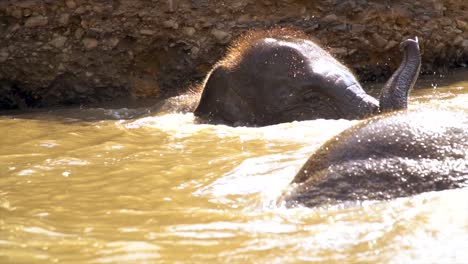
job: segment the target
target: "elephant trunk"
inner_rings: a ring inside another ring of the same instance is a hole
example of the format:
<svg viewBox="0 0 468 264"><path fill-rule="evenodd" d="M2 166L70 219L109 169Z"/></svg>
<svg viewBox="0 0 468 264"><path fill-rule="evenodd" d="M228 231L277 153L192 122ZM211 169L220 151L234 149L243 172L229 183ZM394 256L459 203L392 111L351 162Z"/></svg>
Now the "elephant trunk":
<svg viewBox="0 0 468 264"><path fill-rule="evenodd" d="M407 107L408 96L418 77L421 64L421 59L419 46L417 37L414 39L408 39L401 43L400 46L404 53L403 60L398 68L387 82L382 90L380 97L379 108L380 112L386 112L408 108Z"/></svg>

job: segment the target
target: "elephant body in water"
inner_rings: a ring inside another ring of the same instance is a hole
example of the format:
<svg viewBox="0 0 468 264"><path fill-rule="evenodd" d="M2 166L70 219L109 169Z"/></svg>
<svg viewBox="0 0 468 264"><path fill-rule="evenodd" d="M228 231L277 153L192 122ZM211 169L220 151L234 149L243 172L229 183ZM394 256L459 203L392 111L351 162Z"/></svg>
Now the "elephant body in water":
<svg viewBox="0 0 468 264"><path fill-rule="evenodd" d="M457 114L447 111L420 111L387 113L407 108L408 95L418 77L421 61L418 40L409 39L402 42L403 59L399 67L383 87L379 99L375 99L366 93L354 76L346 67L301 33L283 29L249 33L232 46L224 59L217 63L206 78L198 105L194 111L195 115L211 122L232 125L245 125L262 126L285 122L322 118L335 119L363 119L379 113L383 115L369 119L345 131L326 143L313 154L295 177L291 185L291 190L282 197L287 206L301 205L310 206L347 201L368 200L380 200L408 196L424 192L463 187L468 185L468 119L466 114Z"/></svg>
<svg viewBox="0 0 468 264"><path fill-rule="evenodd" d="M346 201L369 200L381 200L409 196L425 192L464 187L468 187L468 118L466 114L448 111L428 109L408 112L404 111L384 115L366 120L344 131L324 144L312 155L294 178L290 191L280 200L285 202L287 206L302 205L311 207L323 204L331 204Z"/></svg>
<svg viewBox="0 0 468 264"><path fill-rule="evenodd" d="M408 93L412 88L419 74L420 64L420 52L417 40L408 39L401 44L404 55L400 66L385 85L378 100L367 94L365 92L350 70L309 39L305 34L287 29L275 29L271 30L251 32L240 38L230 49L225 58L216 64L205 80L200 100L194 112L196 116L214 123L223 123L229 125L243 125L262 126L298 120L307 120L320 118L335 119L359 119L368 117L378 113L406 108Z"/></svg>

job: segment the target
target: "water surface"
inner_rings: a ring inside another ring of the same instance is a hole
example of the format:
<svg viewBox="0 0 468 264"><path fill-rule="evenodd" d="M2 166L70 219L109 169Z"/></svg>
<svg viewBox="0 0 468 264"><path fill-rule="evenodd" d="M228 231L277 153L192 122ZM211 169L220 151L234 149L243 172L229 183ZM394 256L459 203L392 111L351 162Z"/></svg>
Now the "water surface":
<svg viewBox="0 0 468 264"><path fill-rule="evenodd" d="M366 202L332 207L287 209L276 205L276 200L311 153L324 141L358 121L320 120L289 123L260 128L235 128L219 125L196 124L192 114L164 113L143 114L151 109L114 109L88 108L55 110L0 116L0 179L0 263L302 263L468 263L468 189L462 189L428 193L384 202ZM412 93L410 108L433 107L460 109L468 113L468 70L446 78L428 77L418 82L419 89Z"/></svg>

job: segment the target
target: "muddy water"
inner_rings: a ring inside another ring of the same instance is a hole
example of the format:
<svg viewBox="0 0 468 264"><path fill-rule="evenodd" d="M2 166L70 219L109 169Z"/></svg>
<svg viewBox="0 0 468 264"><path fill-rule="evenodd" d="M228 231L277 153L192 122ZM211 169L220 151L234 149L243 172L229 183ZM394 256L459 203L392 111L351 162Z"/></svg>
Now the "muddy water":
<svg viewBox="0 0 468 264"><path fill-rule="evenodd" d="M0 117L0 218L0 263L284 263L468 263L468 189L429 193L385 202L368 202L351 205L309 209L305 208L287 209L276 205L276 199L311 153L325 140L356 122L341 120L320 120L290 123L261 128L234 128L223 126L195 124L192 114L163 113L140 116L149 109L109 109L94 108L46 111L16 115L7 114ZM427 77L419 82L420 89L412 94L411 107L444 107L468 110L468 71L462 71L449 78Z"/></svg>

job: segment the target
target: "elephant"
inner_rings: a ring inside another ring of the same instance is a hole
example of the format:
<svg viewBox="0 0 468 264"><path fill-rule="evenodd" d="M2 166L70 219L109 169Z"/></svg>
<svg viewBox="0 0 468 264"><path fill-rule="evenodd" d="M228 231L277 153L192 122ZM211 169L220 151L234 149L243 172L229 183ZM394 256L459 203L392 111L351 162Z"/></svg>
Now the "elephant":
<svg viewBox="0 0 468 264"><path fill-rule="evenodd" d="M213 123L219 123L235 126L243 125L250 126L264 126L286 122L317 119L363 119L377 114L406 108L409 93L418 77L421 63L420 49L417 38L404 40L400 45L403 52L403 58L401 64L383 87L379 100L367 94L349 69L316 44L303 32L282 28L250 32L243 36L232 45L224 58L218 62L208 74L203 84L200 100L194 112L195 116Z"/></svg>
<svg viewBox="0 0 468 264"><path fill-rule="evenodd" d="M468 117L466 113L439 109L422 109L410 111L399 111L370 118L344 131L325 143L315 151L295 176L289 188L279 200L279 204L284 204L288 207L300 206L313 207L326 204L335 204L351 201L374 200L385 200L400 197L406 197L425 192L468 187Z"/></svg>

